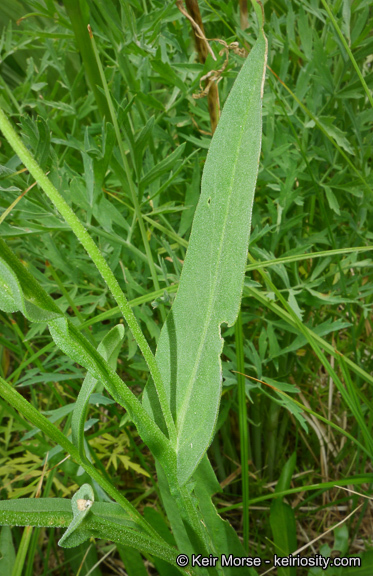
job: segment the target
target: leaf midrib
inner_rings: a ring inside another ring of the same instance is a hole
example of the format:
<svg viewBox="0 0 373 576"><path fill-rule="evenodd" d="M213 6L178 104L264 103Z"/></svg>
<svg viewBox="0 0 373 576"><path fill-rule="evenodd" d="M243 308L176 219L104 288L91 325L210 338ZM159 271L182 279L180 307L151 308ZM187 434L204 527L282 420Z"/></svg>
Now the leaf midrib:
<svg viewBox="0 0 373 576"><path fill-rule="evenodd" d="M214 284L209 303L207 317L209 321L205 323L203 333L190 380L180 411L180 417L177 421L177 440L176 453L179 453L180 431L182 430L184 423L197 372L199 367L206 339L208 328L211 323L211 311L214 301L217 284L217 273L214 276ZM240 147L245 130L247 119L250 113L250 104L248 104L247 110L242 127L240 137L238 141L237 149L238 151L232 172L231 181L229 189L229 198L224 219L224 225L219 247L217 265L214 270L217 270L220 268L223 241L226 234L226 224L228 217L232 196L233 183L236 172L236 168L239 156ZM224 320L219 323L218 327L219 329ZM221 339L221 335L219 332L219 336Z"/></svg>

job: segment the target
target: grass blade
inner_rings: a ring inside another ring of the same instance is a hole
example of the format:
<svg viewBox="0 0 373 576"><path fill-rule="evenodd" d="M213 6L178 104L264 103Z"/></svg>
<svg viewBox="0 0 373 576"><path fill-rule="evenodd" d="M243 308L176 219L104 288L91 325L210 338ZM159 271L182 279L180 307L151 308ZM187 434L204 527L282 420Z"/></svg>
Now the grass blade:
<svg viewBox="0 0 373 576"><path fill-rule="evenodd" d="M245 387L244 366L243 333L241 311L240 311L235 327L236 352L237 364L238 401L239 409L239 420L240 438L241 460L242 496L244 505L243 508L243 546L248 553L249 529L249 508L248 504L249 498L249 434L247 416L246 391Z"/></svg>
<svg viewBox="0 0 373 576"><path fill-rule="evenodd" d="M373 108L373 98L364 78L350 49L346 41L330 8L325 0L321 0L324 7L346 51L353 65L366 94L371 105Z"/></svg>
<svg viewBox="0 0 373 576"><path fill-rule="evenodd" d="M80 2L75 0L63 0L64 7L70 19L76 41L83 63L85 72L94 95L101 114L108 122L110 115L106 100L102 93L97 87L102 87L100 75L94 56L88 35L85 33L88 22L83 16Z"/></svg>
<svg viewBox="0 0 373 576"><path fill-rule="evenodd" d="M21 140L15 131L2 109L0 107L0 128L13 149L46 194L54 204L71 228L84 247L107 284L119 306L142 353L154 380L159 399L168 428L170 437L174 437L174 426L161 376L156 361L127 300L114 275L103 256L83 225L61 195L49 180Z"/></svg>

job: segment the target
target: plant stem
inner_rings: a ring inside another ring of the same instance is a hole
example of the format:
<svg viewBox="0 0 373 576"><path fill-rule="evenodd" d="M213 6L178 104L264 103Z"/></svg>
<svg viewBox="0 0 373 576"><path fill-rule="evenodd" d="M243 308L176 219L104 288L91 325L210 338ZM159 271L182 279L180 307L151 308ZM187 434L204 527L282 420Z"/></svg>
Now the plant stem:
<svg viewBox="0 0 373 576"><path fill-rule="evenodd" d="M160 536L131 504L105 477L101 475L95 467L85 459L82 459L77 448L69 441L67 437L33 406L17 391L0 376L0 395L15 408L35 426L41 430L52 440L61 446L87 472L92 479L96 480L99 485L124 509L132 520L140 526L150 535L160 541Z"/></svg>
<svg viewBox="0 0 373 576"><path fill-rule="evenodd" d="M150 248L145 227L137 192L136 187L133 181L127 157L124 149L122 140L116 115L104 72L90 25L88 28L94 54L100 74L106 98L120 151L121 156L129 187L132 201L134 207L146 253L155 289L159 290L160 288L152 254ZM166 317L164 307L160 307L163 323Z"/></svg>
<svg viewBox="0 0 373 576"><path fill-rule="evenodd" d="M190 15L193 31L196 49L201 63L204 64L208 55L208 42L205 36L203 23L199 7L198 0L185 0L186 6ZM216 82L213 82L210 86L207 97L208 101L208 106L212 135L215 131L220 117L220 106L218 86ZM182 8L182 4L180 3L179 9ZM206 87L208 84L208 80L206 80ZM201 37L201 32L204 38Z"/></svg>
<svg viewBox="0 0 373 576"><path fill-rule="evenodd" d="M85 32L88 23L85 19L82 13L79 0L63 0L64 6L71 23L75 38L76 43L81 56L87 78L90 86L94 94L95 99L99 109L101 116L109 120L109 111L106 100L102 93L98 87L102 87L99 71L92 51L92 47Z"/></svg>
<svg viewBox="0 0 373 576"><path fill-rule="evenodd" d="M253 392L252 396L253 402L250 412L250 416L253 423L251 436L252 438L252 448L253 460L257 470L261 475L262 467L262 439L261 408L260 404L261 400L261 396L259 392Z"/></svg>
<svg viewBox="0 0 373 576"><path fill-rule="evenodd" d="M248 434L247 411L246 398L244 370L245 370L244 363L243 336L242 317L240 310L235 326L236 355L237 361L238 403L239 407L240 449L241 447L241 475L242 487L243 509L243 546L248 553L249 535L249 508L248 504L249 498L249 469L248 465L249 455L249 439Z"/></svg>
<svg viewBox="0 0 373 576"><path fill-rule="evenodd" d="M163 413L172 445L176 446L176 431L164 385L155 358L131 308L114 275L100 251L76 215L44 173L34 158L24 145L1 108L0 109L0 128L9 143L20 159L39 185L56 207L85 249L105 281L117 303L144 357L154 381L155 386Z"/></svg>
<svg viewBox="0 0 373 576"><path fill-rule="evenodd" d="M267 443L267 453L268 475L269 481L273 481L273 474L275 466L276 454L276 442L278 435L278 424L281 407L274 401L270 399L266 429Z"/></svg>
<svg viewBox="0 0 373 576"><path fill-rule="evenodd" d="M330 8L325 0L321 0L322 3L342 43L353 65L363 87L367 95L369 102L373 108L373 98L370 91L368 86L362 74L352 53L338 25Z"/></svg>
<svg viewBox="0 0 373 576"><path fill-rule="evenodd" d="M23 532L21 542L18 551L15 564L14 565L11 576L22 576L23 570L25 565L26 557L29 548L30 542L32 536L33 530L32 526L26 526Z"/></svg>
<svg viewBox="0 0 373 576"><path fill-rule="evenodd" d="M249 25L248 16L248 4L247 0L239 0L240 12L240 26L242 30L246 30L247 29Z"/></svg>

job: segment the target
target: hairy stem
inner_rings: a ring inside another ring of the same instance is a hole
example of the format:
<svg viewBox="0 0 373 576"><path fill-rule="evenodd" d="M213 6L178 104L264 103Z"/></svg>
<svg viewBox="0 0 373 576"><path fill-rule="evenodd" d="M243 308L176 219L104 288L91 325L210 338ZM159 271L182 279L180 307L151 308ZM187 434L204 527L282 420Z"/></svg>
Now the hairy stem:
<svg viewBox="0 0 373 576"><path fill-rule="evenodd" d="M176 445L176 431L164 385L154 356L133 312L118 282L99 249L83 225L68 204L47 177L34 158L24 145L1 108L0 109L0 128L9 143L20 159L58 210L82 244L108 286L120 309L142 353L152 375L167 426L171 444Z"/></svg>

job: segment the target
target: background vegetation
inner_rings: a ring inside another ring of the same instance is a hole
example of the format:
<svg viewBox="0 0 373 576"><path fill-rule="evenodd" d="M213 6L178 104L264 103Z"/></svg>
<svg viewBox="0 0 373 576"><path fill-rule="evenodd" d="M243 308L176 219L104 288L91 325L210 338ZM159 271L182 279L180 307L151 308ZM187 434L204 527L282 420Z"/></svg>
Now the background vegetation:
<svg viewBox="0 0 373 576"><path fill-rule="evenodd" d="M214 501L241 535L243 518L249 509L249 553L267 558L280 549L285 526L294 551L309 543L304 555L315 553L354 555L370 548L372 529L372 371L372 311L373 277L372 158L373 14L370 0L305 1L269 0L264 4L269 45L267 77L263 110L263 142L241 316L243 327L224 328L223 389L218 429L209 453L223 490ZM199 0L201 20L212 52L195 35L184 4L162 0L12 1L3 0L0 9L0 105L18 125L24 141L95 239L129 299L153 350L177 288L200 186L200 177L214 126L244 57L257 38L256 21L244 1ZM120 315L99 274L78 241L2 138L0 154L0 233L62 309L68 312L96 346ZM0 374L68 435L72 411L85 371L57 351L44 324L28 324L23 316L1 314L0 345ZM61 453L1 398L0 474L2 499L40 495L69 497L89 478L72 460L61 461ZM85 436L95 463L139 509L152 506L162 513L152 461L123 410L101 392L91 404ZM100 540L68 551L57 548L58 530L12 528L12 544L8 531L2 530L0 547L26 545L28 562L22 574L86 574L100 558L101 562L90 574L125 574L141 574L136 555ZM136 195L132 195L112 130L102 119L108 116L107 104L86 29L91 24L121 127ZM148 378L147 367L126 327L126 340L119 357L119 373L140 395ZM248 401L248 439L242 449L242 406L237 393L237 371L248 375L241 378ZM273 493L277 490L288 490L286 514L276 509ZM249 495L241 476L241 450L248 449ZM355 574L372 574L373 556L366 553L362 570ZM145 566L155 574L151 558Z"/></svg>

